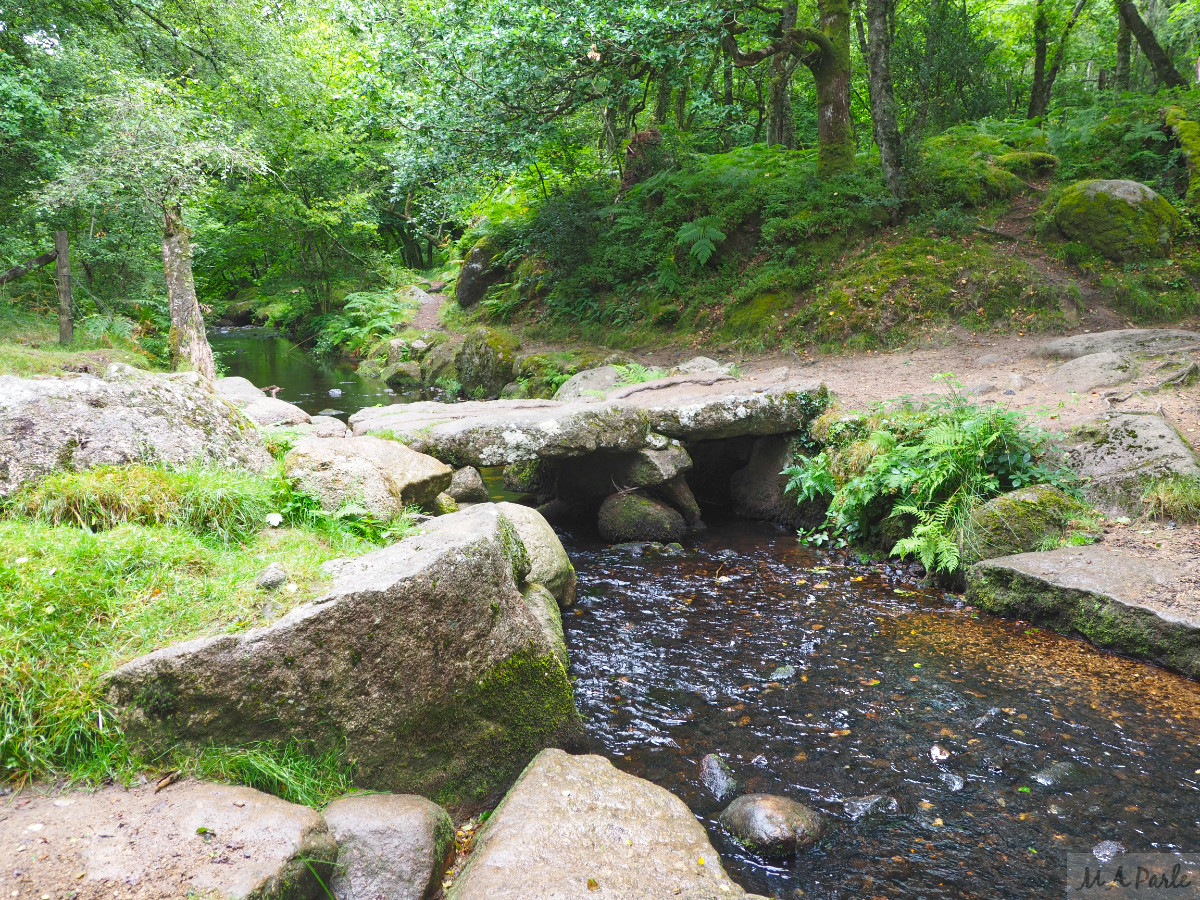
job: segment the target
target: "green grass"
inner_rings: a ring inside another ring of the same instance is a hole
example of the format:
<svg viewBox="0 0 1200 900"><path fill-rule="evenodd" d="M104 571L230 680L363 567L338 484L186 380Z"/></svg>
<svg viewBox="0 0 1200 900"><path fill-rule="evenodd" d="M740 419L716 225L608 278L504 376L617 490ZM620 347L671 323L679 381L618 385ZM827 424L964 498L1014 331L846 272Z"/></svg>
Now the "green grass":
<svg viewBox="0 0 1200 900"><path fill-rule="evenodd" d="M92 335L82 328L77 328L74 342L65 348L58 345L58 326L56 318L24 310L4 302L0 307L0 375L16 375L24 377L61 374L66 370L77 371L84 369L101 373L112 363L121 362L141 368L152 368L156 365L152 356L127 339L108 333Z"/></svg>
<svg viewBox="0 0 1200 900"><path fill-rule="evenodd" d="M213 470L172 471L135 466L56 475L24 491L0 519L0 768L11 780L60 776L89 779L128 778L143 766L179 765L179 760L133 758L103 698L103 674L126 660L179 640L220 633L234 633L273 621L294 606L320 594L326 586L319 566L330 559L365 552L412 529L408 517L383 528L353 509L341 516L314 512L315 502L268 479ZM298 797L340 790L347 775L329 760L309 760L298 749L261 747L212 749L189 763L188 770L268 787ZM283 564L291 584L270 596L255 587L254 578L270 562ZM275 509L283 516L283 527L263 527L266 516Z"/></svg>
<svg viewBox="0 0 1200 900"><path fill-rule="evenodd" d="M1146 484L1141 499L1146 508L1145 515L1151 518L1183 524L1193 524L1200 523L1200 477L1173 474L1168 476L1155 479Z"/></svg>

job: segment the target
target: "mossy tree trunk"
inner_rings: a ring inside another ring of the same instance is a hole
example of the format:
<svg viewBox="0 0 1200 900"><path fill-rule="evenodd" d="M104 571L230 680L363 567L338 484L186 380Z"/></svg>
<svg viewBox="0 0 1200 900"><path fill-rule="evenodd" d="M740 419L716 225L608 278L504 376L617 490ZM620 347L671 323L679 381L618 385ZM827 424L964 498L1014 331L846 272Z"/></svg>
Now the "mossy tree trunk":
<svg viewBox="0 0 1200 900"><path fill-rule="evenodd" d="M69 241L68 232L61 230L54 233L56 269L56 280L58 300L59 344L65 346L73 343L73 304L69 258Z"/></svg>
<svg viewBox="0 0 1200 900"><path fill-rule="evenodd" d="M850 17L849 0L819 0L819 28L786 26L787 18L796 7L790 1L781 12L779 36L767 46L748 52L742 52L737 43L737 36L748 30L731 14L724 23L723 43L736 67L750 67L770 58L775 65L777 56L787 66L790 56L809 67L816 83L818 115L818 173L827 178L853 168L855 147L850 115Z"/></svg>
<svg viewBox="0 0 1200 900"><path fill-rule="evenodd" d="M191 233L182 222L180 206L167 206L164 211L164 233L162 243L163 260L171 323L169 341L172 370L191 369L211 379L216 375L213 354L207 340L204 324L196 294L192 271Z"/></svg>
<svg viewBox="0 0 1200 900"><path fill-rule="evenodd" d="M1187 81L1176 68L1150 28L1144 22L1132 0L1124 0L1119 7L1120 14L1141 49L1151 64L1159 80L1167 87L1187 87Z"/></svg>
<svg viewBox="0 0 1200 900"><path fill-rule="evenodd" d="M902 149L894 87L890 69L890 56L892 37L890 24L892 0L866 0L867 34L863 40L868 66L868 81L874 136L880 152L882 171L890 192L896 200L903 200L905 193L902 160Z"/></svg>
<svg viewBox="0 0 1200 900"><path fill-rule="evenodd" d="M1116 48L1116 61L1114 75L1114 88L1121 92L1128 91L1130 86L1131 50L1131 33L1128 26L1120 12L1120 4L1118 1L1117 5L1118 30Z"/></svg>

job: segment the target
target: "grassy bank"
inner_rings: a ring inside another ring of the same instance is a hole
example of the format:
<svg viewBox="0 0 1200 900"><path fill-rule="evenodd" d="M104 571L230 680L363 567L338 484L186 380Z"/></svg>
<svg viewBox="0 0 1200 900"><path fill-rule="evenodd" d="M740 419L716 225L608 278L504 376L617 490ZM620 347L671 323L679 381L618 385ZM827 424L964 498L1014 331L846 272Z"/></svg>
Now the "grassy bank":
<svg viewBox="0 0 1200 900"><path fill-rule="evenodd" d="M330 559L366 552L399 535L395 529L386 535L361 517L317 516L313 503L278 480L214 469L166 470L142 465L55 475L13 497L0 520L0 763L7 778L19 781L36 778L130 779L143 769L177 769L244 782L308 803L344 789L347 775L332 758L311 759L298 748L261 746L214 748L196 757L137 758L131 754L103 697L103 674L126 660L174 642L198 636L236 632L269 623L327 587L319 566ZM283 565L289 583L269 593L254 586L256 576L271 562Z"/></svg>

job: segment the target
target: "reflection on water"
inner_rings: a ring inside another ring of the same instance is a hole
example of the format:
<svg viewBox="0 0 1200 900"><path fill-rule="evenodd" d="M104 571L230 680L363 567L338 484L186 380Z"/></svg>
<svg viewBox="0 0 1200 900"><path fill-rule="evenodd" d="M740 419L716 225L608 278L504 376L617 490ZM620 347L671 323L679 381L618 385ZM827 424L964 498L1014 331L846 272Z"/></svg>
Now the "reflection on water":
<svg viewBox="0 0 1200 900"><path fill-rule="evenodd" d="M343 419L363 408L401 402L383 382L360 377L349 363L319 360L275 331L264 328L216 328L209 331L209 341L226 375L244 377L259 387L281 386L277 396L313 414L334 414Z"/></svg>
<svg viewBox="0 0 1200 900"><path fill-rule="evenodd" d="M1065 852L1087 851L1102 840L1116 840L1132 850L1200 850L1200 685L1143 664L1099 653L1083 643L967 610L954 597L918 589L886 566L865 566L799 546L794 536L755 525L713 527L686 559L633 559L616 550L573 547L580 585L577 609L565 617L577 694L594 746L623 769L650 779L680 795L705 823L734 876L749 889L782 898L901 897L1061 897ZM748 791L788 794L823 811L833 826L824 842L785 865L763 863L724 837L714 820L722 808L698 782L698 763L710 751L724 754ZM844 800L881 793L898 799L902 814L851 821ZM950 753L943 763L930 759L934 743Z"/></svg>

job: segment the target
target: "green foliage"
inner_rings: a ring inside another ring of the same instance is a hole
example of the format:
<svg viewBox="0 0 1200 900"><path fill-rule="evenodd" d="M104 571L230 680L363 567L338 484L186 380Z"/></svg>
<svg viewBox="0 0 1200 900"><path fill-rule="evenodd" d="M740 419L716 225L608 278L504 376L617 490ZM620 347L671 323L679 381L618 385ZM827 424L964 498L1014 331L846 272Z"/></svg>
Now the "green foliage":
<svg viewBox="0 0 1200 900"><path fill-rule="evenodd" d="M975 407L953 392L949 399L921 407L909 404L893 409L879 408L829 440L829 446L814 458L787 468L788 490L803 500L830 497L826 529L846 540L867 544L882 542L891 555L917 557L929 572L956 573L961 567L972 515L979 504L1001 493L1031 484L1072 485L1070 472L1046 464L1047 435L1027 425L1020 413L995 407Z"/></svg>
<svg viewBox="0 0 1200 900"><path fill-rule="evenodd" d="M1200 478L1186 475L1173 474L1151 480L1144 487L1141 500L1145 508L1145 515L1151 518L1183 524L1200 524Z"/></svg>
<svg viewBox="0 0 1200 900"><path fill-rule="evenodd" d="M688 256L700 267L704 266L716 251L716 245L725 239L726 235L719 227L719 220L714 216L707 216L692 222L685 223L679 228L676 239L677 245L689 247Z"/></svg>
<svg viewBox="0 0 1200 900"><path fill-rule="evenodd" d="M295 803L319 809L353 789L350 770L335 751L316 758L298 744L290 743L282 747L263 742L240 747L206 747L197 754L178 754L175 760L175 769L203 778L248 786Z"/></svg>
<svg viewBox="0 0 1200 900"><path fill-rule="evenodd" d="M622 385L629 385L649 382L662 378L667 374L665 370L655 367L646 367L637 363L630 363L616 367L620 370L618 383Z"/></svg>
<svg viewBox="0 0 1200 900"><path fill-rule="evenodd" d="M415 300L401 291L393 293L361 292L348 295L342 308L338 313L318 318L314 323L319 333L314 349L321 355L340 353L355 357L364 356L380 342L393 337L411 321L418 305Z"/></svg>

